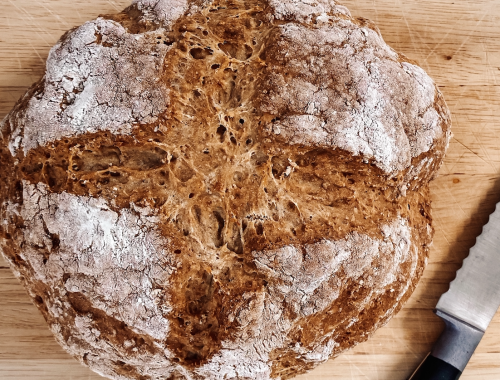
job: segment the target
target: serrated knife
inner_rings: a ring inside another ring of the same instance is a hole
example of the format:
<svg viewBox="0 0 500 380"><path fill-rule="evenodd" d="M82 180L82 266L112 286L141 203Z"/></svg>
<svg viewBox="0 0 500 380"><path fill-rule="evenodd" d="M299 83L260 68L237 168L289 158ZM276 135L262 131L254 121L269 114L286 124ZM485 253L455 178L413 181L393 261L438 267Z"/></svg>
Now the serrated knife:
<svg viewBox="0 0 500 380"><path fill-rule="evenodd" d="M432 350L416 370L409 380L457 380L461 375L488 326L500 305L500 203L498 203L495 212L491 214L489 220L476 240L476 244L470 249L469 256L465 259L461 268L457 271L456 278L450 284L449 290L441 296L434 312L445 321L445 328Z"/></svg>

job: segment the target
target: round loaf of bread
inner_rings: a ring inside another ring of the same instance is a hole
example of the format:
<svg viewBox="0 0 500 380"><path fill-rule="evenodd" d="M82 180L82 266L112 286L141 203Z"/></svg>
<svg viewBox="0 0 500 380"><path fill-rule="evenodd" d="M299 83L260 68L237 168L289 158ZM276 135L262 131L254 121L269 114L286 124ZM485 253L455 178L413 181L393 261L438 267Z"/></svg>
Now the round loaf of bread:
<svg viewBox="0 0 500 380"><path fill-rule="evenodd" d="M332 0L136 0L122 14L102 16L66 33L50 52L44 77L31 87L1 124L0 245L5 256L47 321L58 342L72 355L96 372L113 379L163 380L286 379L312 368L364 340L393 316L412 293L424 268L432 238L428 183L439 168L450 137L450 115L442 96L429 76L412 61L388 47L373 22L351 16L348 10Z"/></svg>

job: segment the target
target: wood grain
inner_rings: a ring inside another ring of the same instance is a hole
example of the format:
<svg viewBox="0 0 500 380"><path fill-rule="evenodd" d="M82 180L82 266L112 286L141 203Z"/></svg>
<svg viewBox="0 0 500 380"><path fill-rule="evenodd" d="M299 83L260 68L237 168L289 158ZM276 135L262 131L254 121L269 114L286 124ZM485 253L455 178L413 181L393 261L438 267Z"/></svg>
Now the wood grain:
<svg viewBox="0 0 500 380"><path fill-rule="evenodd" d="M403 380L408 376L430 348L442 329L442 324L432 311L441 293L447 290L448 285L500 197L500 37L500 0L345 0L344 4L348 6L354 15L370 18L377 23L386 41L397 50L416 60L436 81L450 106L453 117L453 138L439 177L431 184L436 234L434 244L424 277L410 300L402 311L368 341L337 358L298 378L302 380ZM64 31L104 13L116 12L128 5L129 0L2 0L0 4L0 119L4 116L28 87L43 74L45 61L50 48ZM0 258L0 378L18 380L36 379L43 380L81 379L92 380L101 378L76 362L56 344L43 319L5 263ZM466 380L498 380L500 376L500 314L498 312L462 377Z"/></svg>

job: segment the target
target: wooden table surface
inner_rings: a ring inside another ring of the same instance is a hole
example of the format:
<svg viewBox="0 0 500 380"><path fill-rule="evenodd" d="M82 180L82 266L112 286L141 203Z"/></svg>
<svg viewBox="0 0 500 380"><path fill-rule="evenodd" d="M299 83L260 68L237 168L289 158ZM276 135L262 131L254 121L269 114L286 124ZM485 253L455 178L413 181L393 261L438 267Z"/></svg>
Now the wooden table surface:
<svg viewBox="0 0 500 380"><path fill-rule="evenodd" d="M431 184L436 234L427 269L416 291L403 310L369 340L337 358L326 363L307 375L299 376L300 380L326 379L347 380L404 380L425 355L442 329L442 322L431 312L441 294L446 289L500 197L500 0L344 0L354 15L370 18L378 24L386 41L397 50L416 60L434 79L443 93L452 112L454 136L439 177ZM100 14L116 12L128 5L128 0L0 0L0 120L29 86L43 74L45 61L50 48L66 30ZM56 344L43 319L4 261L0 257L0 379L77 380L92 380L101 378L74 360ZM462 377L466 380L500 380L500 311L492 322Z"/></svg>

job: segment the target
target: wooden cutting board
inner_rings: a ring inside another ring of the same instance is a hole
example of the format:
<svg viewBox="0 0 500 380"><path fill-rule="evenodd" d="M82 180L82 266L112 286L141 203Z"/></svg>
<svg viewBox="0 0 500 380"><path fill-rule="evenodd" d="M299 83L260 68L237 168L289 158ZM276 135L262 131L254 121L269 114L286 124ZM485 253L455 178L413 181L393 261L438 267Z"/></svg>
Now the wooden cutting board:
<svg viewBox="0 0 500 380"><path fill-rule="evenodd" d="M441 321L431 313L441 293L447 290L448 285L500 197L500 0L344 0L354 15L370 18L377 23L385 39L392 47L417 61L436 81L444 95L452 112L454 136L439 177L431 184L436 234L427 269L416 291L403 310L369 340L337 358L326 363L307 375L299 376L300 380L326 379L347 380L404 380L426 354L443 327ZM45 61L50 48L66 30L104 13L118 12L129 4L128 0L0 0L0 119L4 116L28 87L43 74ZM43 319L5 263L0 258L0 378L12 380L26 379L51 380L90 380L102 378L76 362L56 344ZM470 380L500 380L500 314L498 312L461 379Z"/></svg>

